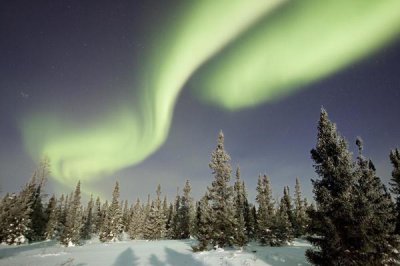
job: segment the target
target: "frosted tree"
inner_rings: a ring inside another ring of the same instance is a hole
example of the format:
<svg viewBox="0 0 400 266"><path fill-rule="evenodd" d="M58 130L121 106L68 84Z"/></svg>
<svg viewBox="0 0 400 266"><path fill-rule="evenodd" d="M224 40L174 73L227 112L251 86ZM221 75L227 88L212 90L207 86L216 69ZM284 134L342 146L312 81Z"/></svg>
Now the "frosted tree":
<svg viewBox="0 0 400 266"><path fill-rule="evenodd" d="M81 201L80 181L78 181L72 200L68 208L68 212L67 214L65 227L60 237L60 241L63 245L67 246L71 246L79 244L80 238L80 233L82 224L82 213L80 199Z"/></svg>
<svg viewBox="0 0 400 266"><path fill-rule="evenodd" d="M294 223L295 225L295 216L293 210L292 200L290 194L290 190L288 186L284 187L283 195L282 199L284 203L286 206L287 215L291 224L292 228Z"/></svg>
<svg viewBox="0 0 400 266"><path fill-rule="evenodd" d="M95 234L99 234L103 220L103 213L102 211L100 198L99 195L96 199L94 207L93 220L93 225L94 223L93 229L93 233Z"/></svg>
<svg viewBox="0 0 400 266"><path fill-rule="evenodd" d="M132 216L131 214L128 232L130 239L142 239L143 237L143 230L145 215L140 201L138 198L132 210Z"/></svg>
<svg viewBox="0 0 400 266"><path fill-rule="evenodd" d="M48 217L46 226L44 236L46 240L54 239L57 236L58 232L58 225L59 215L57 205L57 201L55 195L53 195L50 199L46 209L46 216Z"/></svg>
<svg viewBox="0 0 400 266"><path fill-rule="evenodd" d="M179 194L179 188L177 188L177 194L175 198L175 202L173 208L171 212L171 216L169 220L168 228L167 237L171 239L178 239L180 234L179 222L179 218L178 211L180 209L181 201L181 197Z"/></svg>
<svg viewBox="0 0 400 266"><path fill-rule="evenodd" d="M397 235L400 235L400 153L399 149L395 149L390 152L390 160L393 166L392 177L390 183L391 186L390 191L395 195L396 205L397 216L396 221L396 229L395 231Z"/></svg>
<svg viewBox="0 0 400 266"><path fill-rule="evenodd" d="M44 233L46 226L47 222L42 202L43 198L43 194L42 191L44 187L47 178L50 172L50 164L48 159L44 158L40 163L38 167L35 171L33 177L31 187L32 191L30 191L30 198L32 211L30 215L31 225L31 229L27 237L32 241L44 240Z"/></svg>
<svg viewBox="0 0 400 266"><path fill-rule="evenodd" d="M156 197L157 195L155 202L152 202L148 215L146 219L146 224L144 230L144 235L146 239L154 240L158 240L164 238L166 233L165 230L166 226L165 225L166 218L165 217L162 209L161 196L161 187L159 184L157 187L156 193Z"/></svg>
<svg viewBox="0 0 400 266"><path fill-rule="evenodd" d="M177 211L177 220L179 231L180 232L176 235L178 239L186 239L190 237L191 230L192 224L192 216L193 200L190 193L191 192L191 188L189 180L187 180L183 190L183 194L181 198L180 199L180 205L178 210Z"/></svg>
<svg viewBox="0 0 400 266"><path fill-rule="evenodd" d="M258 179L256 201L258 203L257 222L257 237L262 245L273 245L273 236L272 227L274 219L274 202L272 197L272 193L269 176L265 175L260 175Z"/></svg>
<svg viewBox="0 0 400 266"><path fill-rule="evenodd" d="M93 207L94 209L93 195L91 195L90 199L87 205L87 207L84 213L83 217L84 217L83 221L82 234L81 232L82 239L86 239L84 240L90 239L93 231Z"/></svg>
<svg viewBox="0 0 400 266"><path fill-rule="evenodd" d="M129 220L130 216L128 205L128 201L126 200L125 199L122 211L122 218L124 230L125 231L127 232L128 230L130 219Z"/></svg>
<svg viewBox="0 0 400 266"><path fill-rule="evenodd" d="M274 221L272 225L273 238L270 244L273 246L280 246L289 244L293 239L293 230L292 225L290 221L289 214L287 198L285 196L281 199L279 207L274 218ZM287 186L284 190L284 195L288 195Z"/></svg>
<svg viewBox="0 0 400 266"><path fill-rule="evenodd" d="M231 176L231 172L230 157L224 149L224 136L221 130L218 137L217 147L213 152L211 156L211 161L209 166L214 176L214 180L208 190L208 194L211 208L210 219L211 226L213 227L212 236L212 242L214 246L224 247L234 245L236 241L236 233L235 229L237 225L233 202L233 187L229 184Z"/></svg>
<svg viewBox="0 0 400 266"><path fill-rule="evenodd" d="M300 183L299 179L297 177L296 179L295 191L294 196L294 219L293 228L295 237L299 237L305 234L306 226L307 222L306 207L306 203L302 198Z"/></svg>
<svg viewBox="0 0 400 266"><path fill-rule="evenodd" d="M120 208L119 201L119 184L120 183L116 182L114 190L111 204L108 209L99 237L100 241L105 242L110 242L110 241L114 242L122 239L123 225L122 216L122 212Z"/></svg>
<svg viewBox="0 0 400 266"><path fill-rule="evenodd" d="M235 244L239 246L243 246L248 242L247 233L246 235L245 213L245 204L247 203L247 199L245 190L244 185L240 178L240 169L241 168L237 167L236 174L236 180L234 186L234 197L235 217L237 222L236 231L236 242Z"/></svg>
<svg viewBox="0 0 400 266"><path fill-rule="evenodd" d="M355 225L350 240L355 249L352 253L352 259L363 264L380 265L389 265L399 260L399 256L395 249L399 243L396 234L394 234L396 225L396 217L395 206L392 201L390 195L381 181L376 175L375 168L371 160L365 158L362 154L362 143L361 139L357 139L356 143L359 149L359 155L357 158L356 172L357 178L355 197L356 199L354 209Z"/></svg>
<svg viewBox="0 0 400 266"><path fill-rule="evenodd" d="M307 250L306 255L310 262L317 265L324 265L328 262L333 265L351 265L352 261L351 254L355 248L349 238L352 234L354 229L354 209L355 177L351 153L349 152L347 143L343 137L338 133L336 127L329 119L326 111L322 108L318 125L318 134L316 147L311 151L311 155L314 162L314 167L319 179L312 180L314 196L316 204L316 210L310 213L313 225L312 224L313 231L307 239L317 248Z"/></svg>
<svg viewBox="0 0 400 266"><path fill-rule="evenodd" d="M211 208L209 204L207 192L197 204L196 211L196 219L195 221L197 230L196 231L195 236L198 241L198 245L193 247L193 250L196 251L208 250L212 242L212 232L214 229L211 223L211 219L210 215L211 211Z"/></svg>

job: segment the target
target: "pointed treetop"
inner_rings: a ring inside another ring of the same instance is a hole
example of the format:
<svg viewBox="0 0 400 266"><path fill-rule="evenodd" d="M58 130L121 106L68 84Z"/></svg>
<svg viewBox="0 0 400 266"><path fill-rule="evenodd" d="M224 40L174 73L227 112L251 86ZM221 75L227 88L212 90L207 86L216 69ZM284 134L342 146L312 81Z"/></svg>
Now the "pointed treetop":
<svg viewBox="0 0 400 266"><path fill-rule="evenodd" d="M236 171L236 179L239 180L241 175L240 168L238 164Z"/></svg>

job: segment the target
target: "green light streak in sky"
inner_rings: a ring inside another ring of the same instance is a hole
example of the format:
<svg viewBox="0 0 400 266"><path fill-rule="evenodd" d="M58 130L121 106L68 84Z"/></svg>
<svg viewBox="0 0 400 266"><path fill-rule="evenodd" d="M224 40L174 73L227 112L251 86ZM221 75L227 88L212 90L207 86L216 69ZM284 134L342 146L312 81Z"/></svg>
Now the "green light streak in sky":
<svg viewBox="0 0 400 266"><path fill-rule="evenodd" d="M359 0L345 0L254 1L238 1L190 1L187 9L183 10L170 25L163 26L153 41L154 50L149 53L140 81L134 85L139 92L137 104L122 104L113 112L84 124L70 121L63 121L55 114L51 116L40 113L25 117L21 123L23 137L28 151L35 160L45 155L50 158L52 165L52 175L65 184L74 186L78 179L87 180L113 174L120 169L139 163L158 149L165 141L171 124L174 106L182 88L192 75L191 85L204 100L233 110L256 105L288 94L303 85L322 78L367 55L395 37L400 28L400 0L375 1Z"/></svg>
<svg viewBox="0 0 400 266"><path fill-rule="evenodd" d="M197 93L203 100L233 110L257 105L264 102L278 99L300 88L304 85L327 76L376 50L398 35L400 28L400 1L396 0L375 1L359 0L360 1L333 0L325 1L301 0L288 3L284 5L275 13L265 18L241 36L208 62L196 73L191 82Z"/></svg>
<svg viewBox="0 0 400 266"><path fill-rule="evenodd" d="M65 184L73 186L77 179L88 180L105 175L110 175L123 168L140 162L158 149L165 140L171 123L174 105L182 87L193 72L203 63L281 2L258 0L249 5L244 1L193 1L190 7L175 20L174 24L160 30L160 34L154 43L158 44L149 57L149 61L143 72L143 80L139 83L140 91L138 106L125 106L122 110L109 114L98 121L92 121L84 126L66 121L60 122L59 117L36 114L23 120L21 124L24 141L32 157L37 159L45 155L50 158L52 166L52 175ZM136 112L132 109L136 107Z"/></svg>

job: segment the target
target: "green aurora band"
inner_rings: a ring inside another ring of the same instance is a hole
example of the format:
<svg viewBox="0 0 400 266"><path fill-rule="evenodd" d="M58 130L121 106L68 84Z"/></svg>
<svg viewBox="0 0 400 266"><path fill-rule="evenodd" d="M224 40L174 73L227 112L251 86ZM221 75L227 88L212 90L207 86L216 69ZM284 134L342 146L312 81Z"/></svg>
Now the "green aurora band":
<svg viewBox="0 0 400 266"><path fill-rule="evenodd" d="M279 98L304 85L333 73L376 50L397 36L400 28L400 0L372 1L363 0L351 1L338 0L322 1L312 0L292 1L252 1L250 6L247 1L190 1L182 12L160 30L161 34L152 41L156 44L154 50L149 52L143 71L142 80L138 83L139 93L137 104L122 104L119 109L105 115L101 119L82 124L69 121L61 121L60 116L36 113L21 120L21 131L27 150L35 161L44 156L50 157L53 176L63 184L73 186L78 179L88 181L112 174L121 169L141 162L158 149L166 140L171 123L175 104L180 92L189 79L191 87L196 87L195 91L203 100L232 110L252 106Z"/></svg>

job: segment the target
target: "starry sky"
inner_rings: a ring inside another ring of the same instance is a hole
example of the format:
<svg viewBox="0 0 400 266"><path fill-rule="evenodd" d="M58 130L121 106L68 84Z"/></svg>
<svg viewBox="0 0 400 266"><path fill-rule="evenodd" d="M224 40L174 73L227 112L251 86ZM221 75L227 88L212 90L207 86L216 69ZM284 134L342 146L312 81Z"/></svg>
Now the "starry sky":
<svg viewBox="0 0 400 266"><path fill-rule="evenodd" d="M312 198L311 178L316 178L309 152L316 144L316 128L321 106L325 108L349 143L351 150L355 152L355 138L360 135L364 141L365 155L371 157L381 178L387 183L390 177L391 167L388 157L390 150L400 146L400 124L397 117L400 110L400 9L398 1L322 1L255 1L250 5L242 1L66 1L34 1L6 0L0 4L0 193L16 191L27 181L40 158L46 155L50 158L52 175L47 182L46 192L64 193L71 191L79 178L85 192L109 198L116 179L121 182L121 197L132 201L137 197L144 198L160 184L170 199L175 195L177 186L183 187L185 180L190 178L194 197L199 198L213 179L208 164L220 129L224 132L226 149L231 156L233 169L239 164L249 191L250 200L254 200L257 178L260 173L270 175L274 196L279 196L286 184L294 188L295 178L299 176L305 197Z"/></svg>

